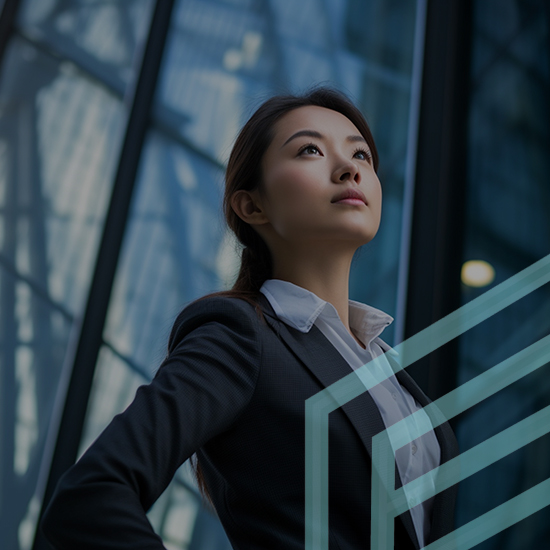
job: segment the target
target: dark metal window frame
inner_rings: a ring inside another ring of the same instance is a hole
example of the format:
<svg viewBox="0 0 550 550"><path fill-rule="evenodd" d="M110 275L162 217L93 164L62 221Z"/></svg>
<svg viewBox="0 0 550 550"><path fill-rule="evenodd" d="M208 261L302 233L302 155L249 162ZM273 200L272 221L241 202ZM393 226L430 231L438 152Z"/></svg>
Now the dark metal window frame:
<svg viewBox="0 0 550 550"><path fill-rule="evenodd" d="M461 306L460 277L466 198L466 141L469 86L469 72L472 14L471 0L428 0L422 90L420 112L414 202L411 235L405 328L405 339L412 336ZM432 399L445 394L456 386L458 343L456 339L410 367L409 371Z"/></svg>

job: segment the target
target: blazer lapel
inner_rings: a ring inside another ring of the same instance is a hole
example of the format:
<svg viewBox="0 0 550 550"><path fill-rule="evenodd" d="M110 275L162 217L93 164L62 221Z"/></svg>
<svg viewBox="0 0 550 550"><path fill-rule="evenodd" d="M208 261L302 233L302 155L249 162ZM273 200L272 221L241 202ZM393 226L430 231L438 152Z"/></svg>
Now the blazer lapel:
<svg viewBox="0 0 550 550"><path fill-rule="evenodd" d="M309 333L303 333L287 325L279 320L268 303L269 309L262 304L266 320L296 357L302 362L324 387L328 387L353 371L351 367L315 325L311 327ZM377 406L367 390L366 391L341 407L355 429L370 457L372 453L372 437L386 428Z"/></svg>

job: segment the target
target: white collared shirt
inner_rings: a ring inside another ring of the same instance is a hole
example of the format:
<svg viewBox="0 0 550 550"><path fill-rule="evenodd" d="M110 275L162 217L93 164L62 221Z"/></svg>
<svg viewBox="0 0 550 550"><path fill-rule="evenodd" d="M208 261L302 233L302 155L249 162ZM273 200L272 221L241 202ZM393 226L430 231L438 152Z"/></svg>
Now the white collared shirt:
<svg viewBox="0 0 550 550"><path fill-rule="evenodd" d="M349 325L354 334L366 347L362 348L344 326L335 308L308 290L288 282L276 279L271 279L264 282L260 290L266 297L280 320L303 333L307 333L314 324L333 345L354 371L368 363L375 357L382 357L381 364L387 377L384 381L372 388L369 392L379 410L386 429L387 428L422 408L408 391L398 382L389 363L376 339L393 320L391 316L373 307L349 300ZM403 485L404 485L440 465L440 447L434 432L431 431L395 452L397 468ZM433 504L433 498L409 509L421 548L424 547L430 531L430 521ZM397 354L394 349L389 352Z"/></svg>

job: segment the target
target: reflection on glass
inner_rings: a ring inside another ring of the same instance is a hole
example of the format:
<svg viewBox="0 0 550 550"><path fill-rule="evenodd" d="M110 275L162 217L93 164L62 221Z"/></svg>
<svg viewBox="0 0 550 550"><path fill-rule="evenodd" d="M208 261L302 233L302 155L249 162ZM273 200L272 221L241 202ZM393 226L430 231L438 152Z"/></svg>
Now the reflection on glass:
<svg viewBox="0 0 550 550"><path fill-rule="evenodd" d="M116 374L120 369L114 367L125 363L128 375L137 376L141 384L150 380L165 355L169 331L177 314L186 304L202 295L220 289L220 263L216 260L226 244L220 210L220 182L222 175L219 167L193 155L157 133L151 133L146 143L142 159L126 237L120 260L103 337L112 352L102 352L97 371L99 377L104 369L108 378L97 378L94 384L92 406L88 415L86 441L94 439L110 418L126 406L134 384ZM92 428L95 423L99 429Z"/></svg>
<svg viewBox="0 0 550 550"><path fill-rule="evenodd" d="M165 546L170 550L179 550L189 548L192 539L194 527L200 508L198 496L176 481L170 485L148 514L149 519L157 532L161 534Z"/></svg>
<svg viewBox="0 0 550 550"><path fill-rule="evenodd" d="M231 550L231 547L218 521L211 512L201 505L201 499L196 488L194 477L187 461L176 473L172 482L148 513L148 517L156 532L162 537L164 544L169 550L203 549ZM151 374L120 354L112 347L104 346L101 351L94 379L94 387L90 401L84 435L80 451L81 455L112 419L114 415L122 411L131 402L138 387L149 381Z"/></svg>
<svg viewBox="0 0 550 550"><path fill-rule="evenodd" d="M0 142L3 148L1 174L6 216L11 220L4 225L4 235L12 235L3 241L4 260L21 275L27 277L61 307L73 314L79 312L82 306L93 266L94 256L109 195L122 128L123 114L119 101L87 79L69 63L60 63L42 55L31 45L16 40L9 51L2 77L2 116L0 120ZM7 247L15 244L12 257L8 257Z"/></svg>
<svg viewBox="0 0 550 550"><path fill-rule="evenodd" d="M119 79L127 86L134 73L135 65L134 57L139 53L148 29L148 24L154 2L150 0L133 0L129 2L108 1L104 2L90 2L85 0L65 1L23 0L19 13L18 21L23 33L46 42L58 52L92 66L109 77Z"/></svg>
<svg viewBox="0 0 550 550"><path fill-rule="evenodd" d="M183 305L202 295L220 288L217 258L221 249L223 233L220 202L222 172L219 167L200 158L157 133L152 133L146 143L141 163L134 200L110 306L104 335L105 339L151 374L164 354L168 331L176 315Z"/></svg>
<svg viewBox="0 0 550 550"><path fill-rule="evenodd" d="M123 114L120 102L69 64L46 56L28 42L15 38L10 43L3 61L0 85L0 387L2 410L0 417L0 486L0 547L12 549L27 548L30 543L39 507L33 498L46 437L73 321L82 311L88 289L111 185L122 128Z"/></svg>
<svg viewBox="0 0 550 550"><path fill-rule="evenodd" d="M473 39L468 146L467 216L464 259L482 258L494 267L496 285L550 253L550 156L549 106L550 88L550 33L547 7L544 1L524 3L512 0L474 2ZM537 341L550 332L550 288L546 285L462 336L460 340L459 382L463 383ZM550 438L546 436L461 483L458 516L458 523L462 524L499 505L523 491L550 477ZM464 414L458 425L459 444L464 451L550 404L550 385L547 365ZM550 537L549 511L545 510L493 537L479 547L485 550L547 547ZM487 289L462 285L463 304L475 298Z"/></svg>
<svg viewBox="0 0 550 550"><path fill-rule="evenodd" d="M90 396L88 420L86 424L79 454L81 455L103 430L116 414L124 410L132 401L138 387L149 380L140 372L128 367L124 360L109 348L104 346L100 352L98 363L94 376L94 388Z"/></svg>

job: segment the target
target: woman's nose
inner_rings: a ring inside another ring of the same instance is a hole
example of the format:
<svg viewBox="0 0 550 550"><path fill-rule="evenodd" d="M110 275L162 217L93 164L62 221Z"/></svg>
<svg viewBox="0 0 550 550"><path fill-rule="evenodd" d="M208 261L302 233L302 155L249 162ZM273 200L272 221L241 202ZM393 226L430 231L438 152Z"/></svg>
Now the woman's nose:
<svg viewBox="0 0 550 550"><path fill-rule="evenodd" d="M354 181L355 183L359 183L361 178L359 169L356 164L349 160L341 163L337 167L333 172L332 177L332 181L335 183L339 183L347 181Z"/></svg>

